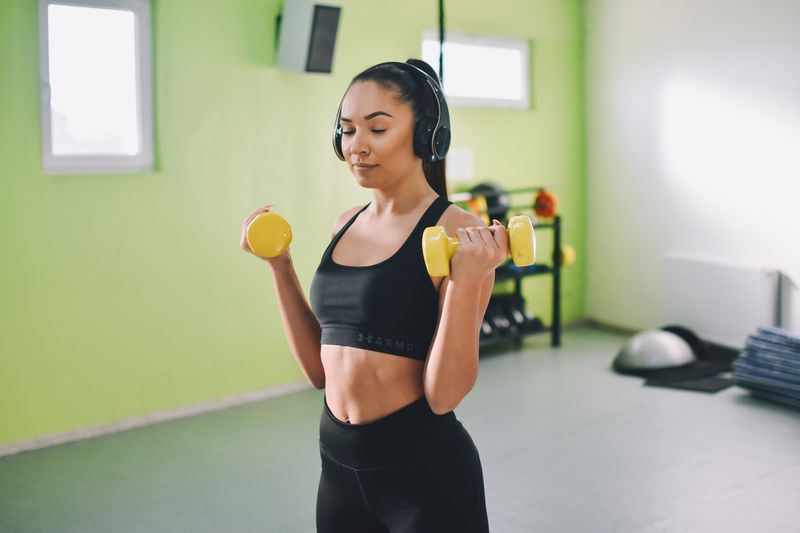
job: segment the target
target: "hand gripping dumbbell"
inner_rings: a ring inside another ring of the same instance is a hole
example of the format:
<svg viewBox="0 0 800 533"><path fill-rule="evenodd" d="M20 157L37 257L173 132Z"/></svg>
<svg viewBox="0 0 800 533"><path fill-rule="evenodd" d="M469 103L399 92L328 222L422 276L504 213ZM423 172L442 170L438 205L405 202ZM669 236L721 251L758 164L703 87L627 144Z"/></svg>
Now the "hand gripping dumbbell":
<svg viewBox="0 0 800 533"><path fill-rule="evenodd" d="M277 214L269 211L266 211L256 216L249 224L246 231L246 237L247 243L251 250L257 255L261 257L268 258L275 257L283 253L288 247L292 239L292 233L290 225L284 218Z"/></svg>
<svg viewBox="0 0 800 533"><path fill-rule="evenodd" d="M423 255L429 275L435 277L447 276L450 272L450 261L461 243L457 238L447 237L444 226L432 226L424 230L422 239ZM536 243L531 218L525 215L518 215L510 218L508 226L509 251L515 265L522 267L534 264ZM489 226L490 229L495 226Z"/></svg>

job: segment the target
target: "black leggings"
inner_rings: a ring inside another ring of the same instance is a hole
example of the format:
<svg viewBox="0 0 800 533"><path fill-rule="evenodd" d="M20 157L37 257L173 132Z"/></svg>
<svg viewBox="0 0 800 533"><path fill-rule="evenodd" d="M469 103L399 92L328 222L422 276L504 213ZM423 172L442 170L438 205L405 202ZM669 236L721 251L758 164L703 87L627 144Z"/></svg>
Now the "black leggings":
<svg viewBox="0 0 800 533"><path fill-rule="evenodd" d="M424 395L414 402L380 419L362 424L345 423L334 416L325 399L320 424L320 452L322 469L317 496L316 523L318 533L444 533L448 532L483 533L489 532L481 462L474 442L453 411L438 416L431 410Z"/></svg>

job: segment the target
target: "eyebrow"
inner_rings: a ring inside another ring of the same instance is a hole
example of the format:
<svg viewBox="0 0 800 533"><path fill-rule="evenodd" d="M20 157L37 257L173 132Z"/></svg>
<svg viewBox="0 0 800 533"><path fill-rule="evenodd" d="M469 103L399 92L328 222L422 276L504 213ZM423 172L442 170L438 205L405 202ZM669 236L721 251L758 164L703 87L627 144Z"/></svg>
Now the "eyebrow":
<svg viewBox="0 0 800 533"><path fill-rule="evenodd" d="M377 111L362 117L366 120L369 120L376 117L376 116L383 115L393 118L389 113L382 111ZM352 120L348 118L342 117L340 117L340 120L346 122L352 122Z"/></svg>

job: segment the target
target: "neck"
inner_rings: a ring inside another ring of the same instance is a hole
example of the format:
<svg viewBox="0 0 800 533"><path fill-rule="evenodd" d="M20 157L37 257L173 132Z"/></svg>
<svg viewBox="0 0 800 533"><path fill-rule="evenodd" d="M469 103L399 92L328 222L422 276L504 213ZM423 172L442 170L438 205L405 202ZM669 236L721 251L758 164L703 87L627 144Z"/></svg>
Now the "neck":
<svg viewBox="0 0 800 533"><path fill-rule="evenodd" d="M402 180L392 188L374 189L372 205L368 209L376 216L383 216L404 215L417 212L428 207L438 195L428 183L423 174L415 179Z"/></svg>

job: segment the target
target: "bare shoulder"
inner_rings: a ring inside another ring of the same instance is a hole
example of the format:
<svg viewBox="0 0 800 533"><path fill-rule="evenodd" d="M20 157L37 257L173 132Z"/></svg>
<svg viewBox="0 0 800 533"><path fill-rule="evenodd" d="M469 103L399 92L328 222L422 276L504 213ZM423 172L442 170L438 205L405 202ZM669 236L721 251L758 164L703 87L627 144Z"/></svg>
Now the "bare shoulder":
<svg viewBox="0 0 800 533"><path fill-rule="evenodd" d="M458 228L475 227L485 227L486 225L482 219L476 215L454 204L452 204L446 209L437 223L440 226L444 226L447 235L454 236Z"/></svg>
<svg viewBox="0 0 800 533"><path fill-rule="evenodd" d="M360 205L352 208L346 211L339 216L335 221L333 225L331 230L331 234L332 238L336 235L347 222L351 218L362 208L364 207L364 205Z"/></svg>
<svg viewBox="0 0 800 533"><path fill-rule="evenodd" d="M455 204L451 204L444 212L436 224L438 226L443 226L447 235L451 237L456 237L456 230L460 228L475 227L487 227L482 219L476 215L462 208ZM449 281L449 276L444 277L432 277L433 282L439 292L440 298L439 310L441 311L446 291ZM494 276L492 272L491 280L488 281L489 286L493 285ZM485 313L486 306L484 305L483 309Z"/></svg>

